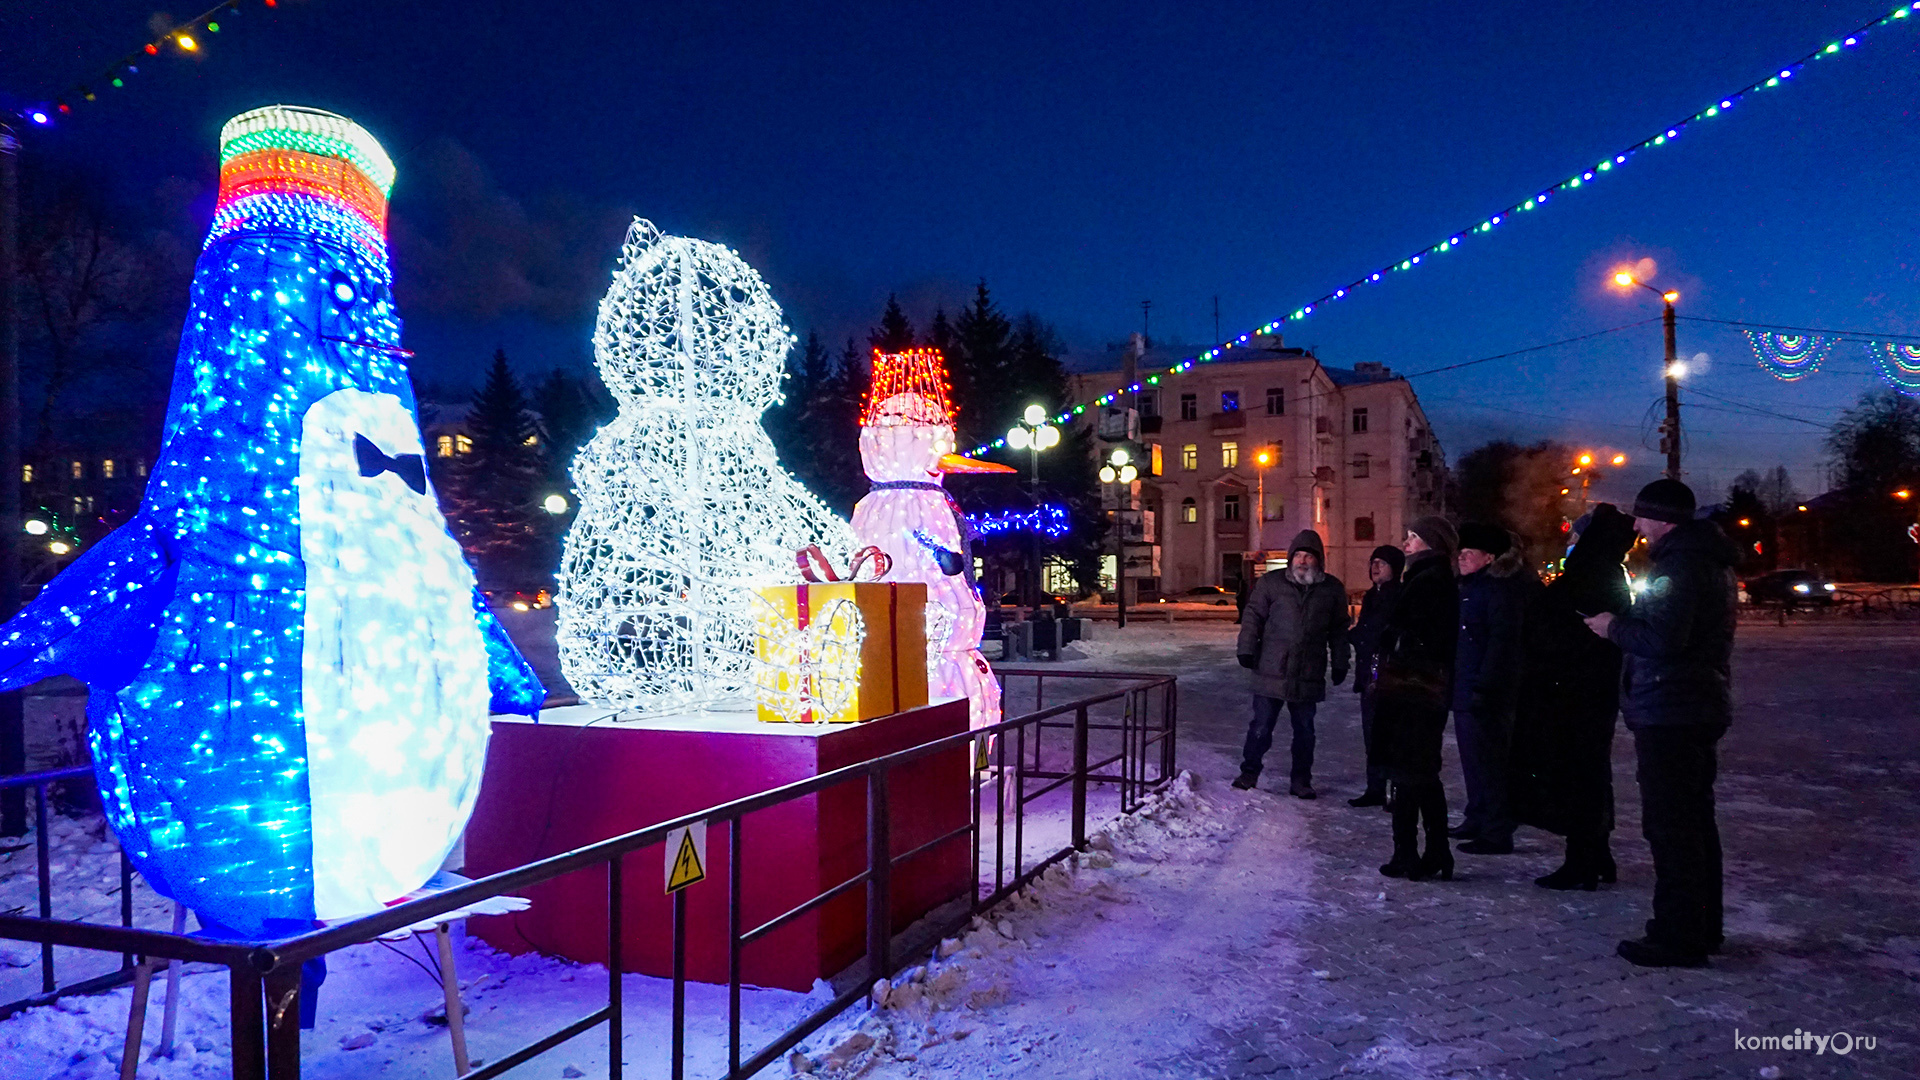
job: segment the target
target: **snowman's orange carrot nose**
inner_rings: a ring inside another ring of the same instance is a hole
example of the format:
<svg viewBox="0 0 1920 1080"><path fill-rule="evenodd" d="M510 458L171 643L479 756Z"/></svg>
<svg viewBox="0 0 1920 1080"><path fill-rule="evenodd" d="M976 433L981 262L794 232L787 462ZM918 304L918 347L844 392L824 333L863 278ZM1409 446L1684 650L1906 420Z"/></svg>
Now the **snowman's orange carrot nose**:
<svg viewBox="0 0 1920 1080"><path fill-rule="evenodd" d="M945 454L938 461L938 471L949 474L973 473L977 474L990 473L1016 473L1016 469L1007 465L965 457L955 454Z"/></svg>

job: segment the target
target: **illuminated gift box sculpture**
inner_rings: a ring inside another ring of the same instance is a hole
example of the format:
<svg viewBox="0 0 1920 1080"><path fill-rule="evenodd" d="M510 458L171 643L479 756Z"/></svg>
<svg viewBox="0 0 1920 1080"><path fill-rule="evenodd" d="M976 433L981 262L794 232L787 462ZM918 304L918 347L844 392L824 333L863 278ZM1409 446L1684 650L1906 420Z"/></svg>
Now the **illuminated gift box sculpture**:
<svg viewBox="0 0 1920 1080"><path fill-rule="evenodd" d="M160 455L137 514L66 569L0 632L0 689L64 673L87 682L91 748L108 819L133 863L159 893L189 905L207 925L252 938L282 934L379 908L425 883L460 835L477 796L493 710L537 713L545 691L488 610L429 489L387 261L384 214L395 169L378 142L348 119L315 110L275 106L236 116L221 131L221 182L214 222L196 267Z"/></svg>
<svg viewBox="0 0 1920 1080"><path fill-rule="evenodd" d="M973 575L970 530L957 504L940 482L947 473L1012 472L1010 468L954 455L955 435L942 353L924 348L896 354L874 353L871 389L863 412L859 446L864 470L873 483L869 494L856 503L852 523L857 544L878 547L889 559L894 580L927 583L927 630L930 691L934 698L965 697L970 701L970 725L977 728L1000 722L1000 687L979 649L986 609Z"/></svg>
<svg viewBox="0 0 1920 1080"><path fill-rule="evenodd" d="M594 337L595 362L619 412L577 455L572 471L580 507L566 541L560 577L557 638L563 673L584 699L653 714L751 704L756 646L753 586L791 579L793 552L812 544L842 554L854 547L848 526L781 468L760 416L777 401L792 338L763 280L736 253L715 243L664 235L648 221L633 221L613 281L600 306Z"/></svg>
<svg viewBox="0 0 1920 1080"><path fill-rule="evenodd" d="M756 673L759 719L772 722L829 723L858 722L922 706L929 701L926 626L927 587L917 582L840 581L827 566L825 582L808 567L809 583L761 588L756 599L759 666ZM857 554L848 577L855 577L868 556L879 556L875 577L885 577L885 556L872 548ZM820 566L826 562L815 549L809 549Z"/></svg>

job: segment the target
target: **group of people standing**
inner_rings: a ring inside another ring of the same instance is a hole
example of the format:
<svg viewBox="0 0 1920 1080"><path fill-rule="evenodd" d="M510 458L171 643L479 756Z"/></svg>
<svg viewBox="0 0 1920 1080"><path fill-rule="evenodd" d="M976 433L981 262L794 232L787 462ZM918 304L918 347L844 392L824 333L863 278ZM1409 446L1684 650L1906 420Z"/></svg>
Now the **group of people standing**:
<svg viewBox="0 0 1920 1080"><path fill-rule="evenodd" d="M1620 942L1619 955L1646 966L1701 966L1723 943L1720 848L1713 799L1717 743L1731 720L1730 661L1737 602L1734 546L1715 523L1696 518L1693 492L1671 478L1642 488L1629 515L1605 503L1577 521L1561 572L1544 584L1511 533L1497 525L1424 517L1412 523L1401 546L1376 548L1358 618L1349 625L1345 587L1324 570L1324 547L1316 531L1302 531L1291 544L1287 569L1258 579L1242 611L1237 657L1251 672L1254 708L1236 788L1254 787L1284 708L1293 730L1290 794L1311 800L1316 704L1352 670L1366 752L1366 788L1349 805L1387 807L1392 821L1392 853L1381 874L1411 880L1452 880L1455 840L1466 855L1511 855L1515 828L1528 824L1566 837L1565 862L1535 883L1549 889L1594 889L1618 876L1609 845L1614 819L1611 755L1616 717L1622 713L1635 738L1643 827L1655 864L1654 915L1643 938ZM1466 791L1463 820L1451 826L1441 774L1443 734L1451 712ZM1634 595L1623 561L1643 537L1652 566Z"/></svg>

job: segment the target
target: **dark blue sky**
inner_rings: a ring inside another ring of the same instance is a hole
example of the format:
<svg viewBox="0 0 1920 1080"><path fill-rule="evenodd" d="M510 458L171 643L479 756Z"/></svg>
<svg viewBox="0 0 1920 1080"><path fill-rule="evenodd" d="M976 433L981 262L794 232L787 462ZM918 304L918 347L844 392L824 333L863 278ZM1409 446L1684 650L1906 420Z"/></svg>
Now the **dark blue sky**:
<svg viewBox="0 0 1920 1080"><path fill-rule="evenodd" d="M592 313L627 213L738 247L767 277L797 332L862 333L894 290L919 321L985 276L1003 305L1054 321L1085 368L1139 324L1139 300L1152 298L1155 336L1209 342L1216 294L1225 331L1239 332L1472 224L1892 9L1887 0L1622 0L1594 5L1373 3L538 4L284 0L274 14L250 0L198 58L151 62L130 88L83 110L33 149L103 163L143 192L172 174L211 188L217 130L229 115L272 100L326 107L359 119L399 158L394 255L410 342L436 374L463 379L500 343L525 367L585 362ZM1373 359L1414 371L1614 326L1656 313L1658 304L1604 286L1613 265L1651 257L1689 315L1917 334L1915 192L1920 186L1920 17L1689 132L1548 208L1286 331L1333 365ZM1555 437L1628 451L1652 473L1643 417L1658 392L1658 325L1416 382L1451 456L1491 437ZM24 0L0 10L0 93L46 94L139 41L153 8L115 0L80 5ZM1875 382L1859 346L1840 346L1820 374L1795 385L1773 381L1734 330L1682 324L1682 354L1706 353L1701 391L1821 422ZM1741 468L1788 464L1806 492L1821 490L1819 428L1765 415L1690 409L1693 480L1717 490Z"/></svg>

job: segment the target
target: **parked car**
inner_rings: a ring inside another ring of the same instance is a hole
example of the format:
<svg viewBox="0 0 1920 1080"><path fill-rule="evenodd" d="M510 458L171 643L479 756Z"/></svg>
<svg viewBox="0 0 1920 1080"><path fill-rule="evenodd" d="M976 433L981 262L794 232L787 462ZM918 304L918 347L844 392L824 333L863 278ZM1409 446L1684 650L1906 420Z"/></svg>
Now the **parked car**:
<svg viewBox="0 0 1920 1080"><path fill-rule="evenodd" d="M1191 588L1183 593L1170 597L1160 597L1159 603L1179 602L1192 603L1211 603L1217 606L1224 606L1233 602L1234 594L1221 586L1213 585L1202 585Z"/></svg>
<svg viewBox="0 0 1920 1080"><path fill-rule="evenodd" d="M1745 588L1750 602L1756 604L1778 604L1790 607L1801 605L1829 605L1834 603L1837 586L1832 582L1810 571L1799 569L1785 569L1772 572L1747 582Z"/></svg>

